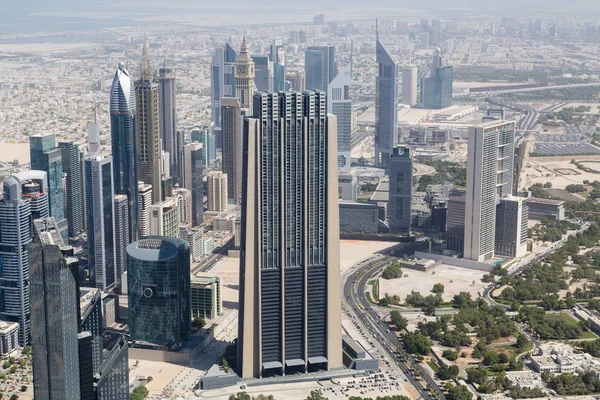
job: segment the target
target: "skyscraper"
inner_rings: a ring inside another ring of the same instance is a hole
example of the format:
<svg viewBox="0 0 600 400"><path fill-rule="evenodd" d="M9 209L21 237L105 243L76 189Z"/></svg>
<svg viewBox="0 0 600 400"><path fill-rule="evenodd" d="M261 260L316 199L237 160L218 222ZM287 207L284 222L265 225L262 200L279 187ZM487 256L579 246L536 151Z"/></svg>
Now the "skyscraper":
<svg viewBox="0 0 600 400"><path fill-rule="evenodd" d="M57 245L44 245L40 243L29 244L31 284L31 339L33 355L33 379L35 398L45 400L80 400L80 388L78 326L76 283Z"/></svg>
<svg viewBox="0 0 600 400"><path fill-rule="evenodd" d="M68 243L68 224L64 214L63 172L62 159L61 151L56 144L56 138L54 134L30 135L30 148L31 170L38 170L47 172L48 186L49 212L51 216L55 218L64 242Z"/></svg>
<svg viewBox="0 0 600 400"><path fill-rule="evenodd" d="M237 203L241 197L242 177L242 142L241 119L239 100L235 99L223 99L221 103L222 107L222 132L223 136L222 157L222 168L228 177L228 197L233 203Z"/></svg>
<svg viewBox="0 0 600 400"><path fill-rule="evenodd" d="M326 95L322 92L267 92L256 92L254 100L254 117L245 119L244 164L240 274L240 308L237 361L242 378L338 368L342 366L339 273L339 242L336 121L334 116L327 117Z"/></svg>
<svg viewBox="0 0 600 400"><path fill-rule="evenodd" d="M500 121L493 121L469 128L467 159L467 192L465 210L465 239L463 257L476 261L483 261L494 256L496 224L496 206L500 199L512 191L515 126L514 122Z"/></svg>
<svg viewBox="0 0 600 400"><path fill-rule="evenodd" d="M394 147L389 163L389 190L388 219L390 231L394 233L407 233L410 237L412 219L411 210L413 175L413 162L409 147Z"/></svg>
<svg viewBox="0 0 600 400"><path fill-rule="evenodd" d="M141 75L140 79L135 82L136 104L136 117L137 155L138 179L153 186L152 199L154 204L161 201L161 153L158 98L158 84L154 81L153 72L149 55L147 43L144 43L142 50Z"/></svg>
<svg viewBox="0 0 600 400"><path fill-rule="evenodd" d="M526 254L527 249L528 211L527 199L510 195L506 195L500 199L496 209L495 254L510 257L520 257Z"/></svg>
<svg viewBox="0 0 600 400"><path fill-rule="evenodd" d="M189 336L191 325L190 278L190 248L188 242L180 239L171 237L150 236L131 244L127 247L128 269L128 303L130 339L134 341L144 341L156 344L169 346L180 342Z"/></svg>
<svg viewBox="0 0 600 400"><path fill-rule="evenodd" d="M68 228L69 236L73 237L83 232L85 225L83 186L83 181L81 161L81 152L78 147L72 142L59 142L57 146L61 149L62 165L63 173L66 173L66 196L65 200L67 209L66 216L68 223Z"/></svg>
<svg viewBox="0 0 600 400"><path fill-rule="evenodd" d="M208 211L214 211L221 212L226 210L228 201L227 200L228 181L227 174L219 171L212 171L207 174L208 192Z"/></svg>
<svg viewBox="0 0 600 400"><path fill-rule="evenodd" d="M191 141L201 143L202 145L204 166L207 168L211 166L216 158L216 154L215 137L211 130L206 127L195 126L190 133Z"/></svg>
<svg viewBox="0 0 600 400"><path fill-rule="evenodd" d="M351 144L352 122L352 102L350 96L350 89L352 73L352 64L350 61L329 84L327 88L327 112L336 116L337 122L337 135L338 167L347 168L351 168Z"/></svg>
<svg viewBox="0 0 600 400"><path fill-rule="evenodd" d="M376 60L379 66L378 75L376 79L376 120L375 143L375 152L374 163L388 170L389 161L389 157L397 143L397 132L398 126L397 105L398 101L397 86L398 65L379 39L377 34L376 49Z"/></svg>
<svg viewBox="0 0 600 400"><path fill-rule="evenodd" d="M418 75L418 71L416 67L406 67L402 69L402 103L411 107L418 104L418 94L417 87Z"/></svg>
<svg viewBox="0 0 600 400"><path fill-rule="evenodd" d="M115 249L114 204L112 157L104 158L93 153L86 156L85 163L86 198L87 208L87 229L90 276L91 285L102 290L106 290L113 287L117 281L117 272L116 265L117 261Z"/></svg>
<svg viewBox="0 0 600 400"><path fill-rule="evenodd" d="M239 99L241 108L252 109L252 102L255 85L254 80L255 74L253 61L250 57L246 43L245 37L244 37L235 66L236 97Z"/></svg>
<svg viewBox="0 0 600 400"><path fill-rule="evenodd" d="M286 70L286 65L285 50L281 41L282 40L276 40L270 47L270 59L273 63L274 74L273 81L273 91L280 91L285 90Z"/></svg>
<svg viewBox="0 0 600 400"><path fill-rule="evenodd" d="M139 182L138 187L138 197L139 211L138 215L139 225L139 237L142 238L150 235L149 209L152 204L152 185L146 184L142 182Z"/></svg>
<svg viewBox="0 0 600 400"><path fill-rule="evenodd" d="M18 173L13 176L19 180L21 187L21 199L30 201L31 216L32 220L49 217L49 191L47 179L47 173L44 171L31 170ZM63 243L62 232L60 232Z"/></svg>
<svg viewBox="0 0 600 400"><path fill-rule="evenodd" d="M176 105L175 75L172 68L164 66L159 68L159 103L160 131L162 139L162 149L168 152L170 157L170 175L175 183L180 183L180 164L178 166L177 147Z"/></svg>
<svg viewBox="0 0 600 400"><path fill-rule="evenodd" d="M221 106L220 102L223 97L236 97L235 86L235 65L238 55L236 50L227 42L223 48L216 49L212 59L211 72L211 94L212 116L213 125L217 148L221 148Z"/></svg>
<svg viewBox="0 0 600 400"><path fill-rule="evenodd" d="M448 107L452 105L453 66L442 66L442 59L438 49L432 59L429 75L422 80L421 89L421 102L423 108L434 109L439 109Z"/></svg>
<svg viewBox="0 0 600 400"><path fill-rule="evenodd" d="M255 84L257 90L264 90L266 91L273 90L273 77L274 73L273 68L273 61L269 60L269 56L252 56L252 59L255 65Z"/></svg>
<svg viewBox="0 0 600 400"><path fill-rule="evenodd" d="M126 248L128 244L129 234L129 227L128 222L129 218L128 211L128 205L127 196L123 195L114 195L114 212L115 248L116 280L121 287L121 274L126 271Z"/></svg>
<svg viewBox="0 0 600 400"><path fill-rule="evenodd" d="M200 226L203 224L204 214L203 204L204 200L203 179L203 172L202 147L201 143L191 143L184 146L184 187L192 192L192 226Z"/></svg>
<svg viewBox="0 0 600 400"><path fill-rule="evenodd" d="M114 77L110 94L111 138L111 144L113 163L114 193L127 195L129 205L129 242L136 240L138 232L137 222L138 208L138 200L137 185L138 179L136 123L136 101L134 83L124 65L120 63ZM93 123L96 132L98 127Z"/></svg>
<svg viewBox="0 0 600 400"><path fill-rule="evenodd" d="M29 278L30 262L27 246L32 241L33 237L31 218L31 203L22 198L22 190L20 178L12 176L3 181L3 198L0 202L0 257L3 266L0 272L0 315L4 321L19 322L19 345L24 346L30 344L30 286L28 282Z"/></svg>
<svg viewBox="0 0 600 400"><path fill-rule="evenodd" d="M308 46L305 52L305 68L306 90L318 90L327 91L327 88L330 83L337 76L337 65L335 55L335 46Z"/></svg>
<svg viewBox="0 0 600 400"><path fill-rule="evenodd" d="M179 225L191 225L192 221L192 198L191 191L185 188L175 188L173 196L175 198L179 212Z"/></svg>

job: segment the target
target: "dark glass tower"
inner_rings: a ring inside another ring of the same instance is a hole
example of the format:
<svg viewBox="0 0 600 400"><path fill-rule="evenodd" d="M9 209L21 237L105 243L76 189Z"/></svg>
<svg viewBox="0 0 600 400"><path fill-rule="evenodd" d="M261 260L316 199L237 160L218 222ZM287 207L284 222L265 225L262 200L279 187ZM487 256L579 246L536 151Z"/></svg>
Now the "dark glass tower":
<svg viewBox="0 0 600 400"><path fill-rule="evenodd" d="M221 148L221 107L220 102L223 97L236 97L235 78L235 65L238 55L237 51L227 42L223 48L216 49L212 59L211 72L211 100L212 118L217 147Z"/></svg>
<svg viewBox="0 0 600 400"><path fill-rule="evenodd" d="M337 75L337 65L335 57L335 46L310 46L306 49L305 56L305 68L306 90L321 90L326 92L329 84Z"/></svg>
<svg viewBox="0 0 600 400"><path fill-rule="evenodd" d="M68 243L68 224L64 214L63 175L62 155L61 150L57 148L55 135L51 134L45 135L36 135L30 136L30 148L31 170L38 170L47 172L48 188L49 208L50 216L55 218L63 239L63 243Z"/></svg>
<svg viewBox="0 0 600 400"><path fill-rule="evenodd" d="M303 92L259 92L255 93L253 116L244 120L244 164L242 196L242 231L240 269L240 312L238 342L238 363L242 378L334 369L342 366L339 278L339 224L337 170L337 145L335 117L328 117L325 93L318 91Z"/></svg>
<svg viewBox="0 0 600 400"><path fill-rule="evenodd" d="M389 192L388 219L390 231L394 233L405 233L410 235L412 218L412 203L413 169L413 162L409 147L395 147L390 157L389 172Z"/></svg>
<svg viewBox="0 0 600 400"><path fill-rule="evenodd" d="M101 400L129 400L128 347L127 342L123 336L114 333L105 335L103 345L105 356L96 384L96 399Z"/></svg>
<svg viewBox="0 0 600 400"><path fill-rule="evenodd" d="M68 231L70 236L73 237L84 231L84 196L83 181L80 150L73 142L59 142L58 146L61 150L63 173L66 173L66 216L68 223Z"/></svg>
<svg viewBox="0 0 600 400"><path fill-rule="evenodd" d="M178 164L177 149L176 107L175 85L176 81L175 75L172 68L165 66L159 68L159 104L160 130L162 141L162 149L168 152L170 157L170 172L172 177L176 183L180 183L180 165Z"/></svg>
<svg viewBox="0 0 600 400"><path fill-rule="evenodd" d="M421 102L423 108L432 109L439 109L449 107L452 105L453 66L442 66L442 58L438 52L432 58L431 68L428 77L423 78L421 88Z"/></svg>
<svg viewBox="0 0 600 400"><path fill-rule="evenodd" d="M133 81L123 63L120 63L114 77L110 94L111 138L113 165L114 189L115 193L127 195L129 208L128 212L129 218L129 242L136 240L138 233L137 221L138 209L138 177L136 131L136 101Z"/></svg>
<svg viewBox="0 0 600 400"><path fill-rule="evenodd" d="M204 216L203 201L204 203L203 176L204 163L203 156L203 149L200 143L193 142L184 146L184 170L183 168L184 187L192 192L192 226L202 226Z"/></svg>
<svg viewBox="0 0 600 400"><path fill-rule="evenodd" d="M170 346L180 342L189 336L191 324L190 281L190 248L188 242L177 238L158 236L149 236L127 246L129 319L130 339L134 341L144 341L156 344Z"/></svg>
<svg viewBox="0 0 600 400"><path fill-rule="evenodd" d="M78 319L76 303L76 283L58 246L33 243L29 245L30 258L31 294L31 332L33 355L33 379L35 398L43 400L80 400L79 344L78 339Z"/></svg>

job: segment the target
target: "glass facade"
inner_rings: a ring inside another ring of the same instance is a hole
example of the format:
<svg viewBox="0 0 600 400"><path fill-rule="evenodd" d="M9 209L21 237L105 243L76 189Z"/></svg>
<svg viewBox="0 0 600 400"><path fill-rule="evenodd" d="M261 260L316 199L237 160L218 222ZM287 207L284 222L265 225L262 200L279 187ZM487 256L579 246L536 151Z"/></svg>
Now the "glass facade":
<svg viewBox="0 0 600 400"><path fill-rule="evenodd" d="M82 173L80 152L78 147L72 142L59 142L59 147L61 150L63 172L66 174L66 217L68 224L68 231L71 238L84 231L84 208L83 185L83 178Z"/></svg>
<svg viewBox="0 0 600 400"><path fill-rule="evenodd" d="M109 334L104 337L104 344L103 344L105 356L101 369L99 378L96 385L97 400L129 400L128 345L123 336L116 334Z"/></svg>
<svg viewBox="0 0 600 400"><path fill-rule="evenodd" d="M78 319L76 303L76 284L57 245L42 245L38 243L29 245L31 265L31 338L33 361L33 379L35 398L42 400L80 400L80 375L79 366Z"/></svg>
<svg viewBox="0 0 600 400"><path fill-rule="evenodd" d="M394 233L406 233L410 235L410 231L412 220L411 204L412 200L413 172L413 161L410 153L410 149L406 147L395 147L390 158L389 173L389 191L388 220L390 231Z"/></svg>
<svg viewBox="0 0 600 400"><path fill-rule="evenodd" d="M398 121L397 117L398 91L398 66L390 54L380 41L377 38L376 47L376 58L378 65L378 75L376 79L376 120L375 143L375 164L388 170L389 158L397 142L397 131Z"/></svg>
<svg viewBox="0 0 600 400"><path fill-rule="evenodd" d="M156 344L169 346L178 343L189 336L191 316L190 299L190 248L187 242L176 238L156 236L151 236L130 244L127 248L128 270L129 327L131 340L148 342Z"/></svg>
<svg viewBox="0 0 600 400"><path fill-rule="evenodd" d="M136 103L135 92L133 82L123 63L120 63L113 80L110 95L111 142L113 165L114 189L115 193L127 195L128 199L128 216L138 216L138 177L136 127L135 109ZM138 238L137 218L130 217L129 222L129 243Z"/></svg>
<svg viewBox="0 0 600 400"><path fill-rule="evenodd" d="M309 46L305 53L305 67L306 89L309 90L319 90L326 91L329 84L337 76L337 67L335 55L335 46Z"/></svg>

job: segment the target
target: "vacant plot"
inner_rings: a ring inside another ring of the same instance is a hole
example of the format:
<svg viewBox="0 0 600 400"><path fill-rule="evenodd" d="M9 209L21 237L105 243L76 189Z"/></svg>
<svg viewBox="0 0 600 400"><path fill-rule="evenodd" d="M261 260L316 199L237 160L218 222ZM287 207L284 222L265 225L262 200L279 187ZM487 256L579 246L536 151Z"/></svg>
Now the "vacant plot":
<svg viewBox="0 0 600 400"><path fill-rule="evenodd" d="M441 265L431 271L426 272L404 269L402 278L388 280L380 279L379 290L379 295L383 297L386 293L391 296L396 294L403 300L413 290L419 292L425 296L431 293L434 284L439 283L444 284L444 292L442 295L443 301L450 301L453 296L461 292L470 292L473 298L479 297L479 292L486 284L481 282L481 279L487 272L446 265Z"/></svg>

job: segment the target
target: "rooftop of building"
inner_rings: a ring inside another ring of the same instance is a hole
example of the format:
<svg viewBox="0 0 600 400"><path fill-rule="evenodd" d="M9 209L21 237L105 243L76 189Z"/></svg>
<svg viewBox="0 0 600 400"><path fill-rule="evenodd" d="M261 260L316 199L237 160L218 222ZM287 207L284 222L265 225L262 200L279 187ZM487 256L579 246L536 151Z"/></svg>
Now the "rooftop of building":
<svg viewBox="0 0 600 400"><path fill-rule="evenodd" d="M192 276L191 280L191 284L202 285L211 285L220 281L220 277L195 275L196 276Z"/></svg>
<svg viewBox="0 0 600 400"><path fill-rule="evenodd" d="M342 206L348 208L376 208L376 205L375 205L371 203L357 202L346 200L340 200L339 202L339 206Z"/></svg>
<svg viewBox="0 0 600 400"><path fill-rule="evenodd" d="M526 199L527 203L533 203L550 205L559 206L564 205L564 200L546 199L531 197L530 197Z"/></svg>
<svg viewBox="0 0 600 400"><path fill-rule="evenodd" d="M190 246L187 242L177 238L162 236L148 236L136 242L132 243L127 246L127 255L136 259L146 261L157 261L169 259L177 255L177 251L180 246Z"/></svg>
<svg viewBox="0 0 600 400"><path fill-rule="evenodd" d="M0 321L0 335L4 335L13 331L19 328L19 324L15 322L4 321Z"/></svg>
<svg viewBox="0 0 600 400"><path fill-rule="evenodd" d="M81 315L82 319L89 312L90 308L96 300L100 299L100 290L96 288L90 288L82 287L80 294L80 305Z"/></svg>

